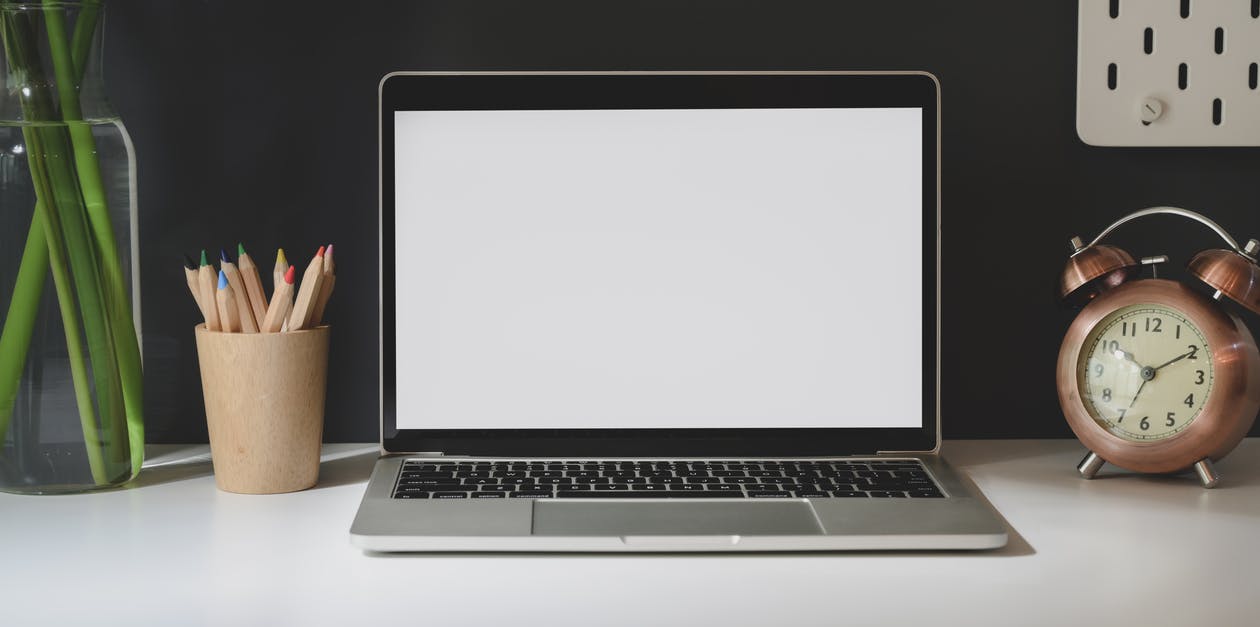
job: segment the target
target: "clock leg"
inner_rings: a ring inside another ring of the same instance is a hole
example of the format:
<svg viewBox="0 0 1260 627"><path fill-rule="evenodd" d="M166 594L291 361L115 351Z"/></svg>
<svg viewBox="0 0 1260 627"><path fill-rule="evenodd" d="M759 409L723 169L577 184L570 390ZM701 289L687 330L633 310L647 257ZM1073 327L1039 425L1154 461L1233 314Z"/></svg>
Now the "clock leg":
<svg viewBox="0 0 1260 627"><path fill-rule="evenodd" d="M1087 455L1078 465L1077 469L1083 478L1088 479L1092 479L1106 462L1095 453L1091 451Z"/></svg>
<svg viewBox="0 0 1260 627"><path fill-rule="evenodd" d="M1205 458L1195 463L1193 467L1204 488L1209 489L1215 487L1218 483L1220 477L1216 472L1210 459Z"/></svg>

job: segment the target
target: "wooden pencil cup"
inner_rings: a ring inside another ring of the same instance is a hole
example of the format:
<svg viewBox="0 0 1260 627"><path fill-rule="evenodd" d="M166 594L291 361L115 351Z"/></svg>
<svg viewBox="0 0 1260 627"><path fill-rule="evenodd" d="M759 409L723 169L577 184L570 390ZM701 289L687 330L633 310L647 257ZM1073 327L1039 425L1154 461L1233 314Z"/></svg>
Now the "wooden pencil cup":
<svg viewBox="0 0 1260 627"><path fill-rule="evenodd" d="M201 324L195 330L216 486L229 493L270 494L304 490L317 484L324 413L329 337L329 326L286 333L224 333L207 331Z"/></svg>

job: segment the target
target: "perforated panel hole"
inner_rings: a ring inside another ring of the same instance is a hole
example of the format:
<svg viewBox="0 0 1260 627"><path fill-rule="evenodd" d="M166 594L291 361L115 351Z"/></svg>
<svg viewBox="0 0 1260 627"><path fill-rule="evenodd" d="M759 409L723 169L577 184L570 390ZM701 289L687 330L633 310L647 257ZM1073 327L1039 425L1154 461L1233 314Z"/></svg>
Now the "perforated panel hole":
<svg viewBox="0 0 1260 627"><path fill-rule="evenodd" d="M1184 19L1189 17L1190 13L1190 0L1181 0L1180 5L1180 17Z"/></svg>
<svg viewBox="0 0 1260 627"><path fill-rule="evenodd" d="M1154 29L1148 26L1144 31L1144 44L1143 42L1144 52L1149 55L1153 53L1154 45Z"/></svg>
<svg viewBox="0 0 1260 627"><path fill-rule="evenodd" d="M1222 124L1223 110L1223 104L1220 98L1213 99L1212 108L1212 120L1213 124L1218 126Z"/></svg>
<svg viewBox="0 0 1260 627"><path fill-rule="evenodd" d="M1185 63L1180 63L1178 70L1178 85L1179 89L1184 90L1188 88L1188 65Z"/></svg>
<svg viewBox="0 0 1260 627"><path fill-rule="evenodd" d="M1215 30L1214 47L1216 54L1223 54L1225 42L1225 30L1221 27L1217 27Z"/></svg>
<svg viewBox="0 0 1260 627"><path fill-rule="evenodd" d="M1117 79L1118 69L1116 63L1109 63L1107 71L1107 85L1109 89L1114 90L1117 88Z"/></svg>
<svg viewBox="0 0 1260 627"><path fill-rule="evenodd" d="M1249 67L1249 71L1248 84L1250 89L1255 90L1260 86L1260 64L1252 62Z"/></svg>
<svg viewBox="0 0 1260 627"><path fill-rule="evenodd" d="M1109 9L1109 14L1112 19L1118 18L1119 14L1119 0L1110 0Z"/></svg>

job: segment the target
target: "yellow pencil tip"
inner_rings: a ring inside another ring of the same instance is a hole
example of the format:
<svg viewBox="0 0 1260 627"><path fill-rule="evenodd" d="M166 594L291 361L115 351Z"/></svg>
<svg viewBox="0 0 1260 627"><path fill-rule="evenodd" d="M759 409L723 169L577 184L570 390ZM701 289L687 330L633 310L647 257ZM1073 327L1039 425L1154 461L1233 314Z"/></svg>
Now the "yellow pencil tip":
<svg viewBox="0 0 1260 627"><path fill-rule="evenodd" d="M277 250L277 255L276 259L277 263L283 263L287 264L288 263L283 249L281 248Z"/></svg>

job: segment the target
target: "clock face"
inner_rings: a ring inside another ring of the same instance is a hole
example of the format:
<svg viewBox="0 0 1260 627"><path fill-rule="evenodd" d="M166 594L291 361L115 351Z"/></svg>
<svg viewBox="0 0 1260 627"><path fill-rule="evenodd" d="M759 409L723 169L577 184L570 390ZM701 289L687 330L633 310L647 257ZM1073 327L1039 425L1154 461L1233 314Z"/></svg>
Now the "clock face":
<svg viewBox="0 0 1260 627"><path fill-rule="evenodd" d="M1194 421L1209 398L1214 381L1211 351L1201 330L1180 311L1162 304L1137 304L1120 308L1101 319L1086 337L1078 363L1078 385L1085 408L1096 422L1117 436L1134 441L1147 441L1165 439L1179 433Z"/></svg>

